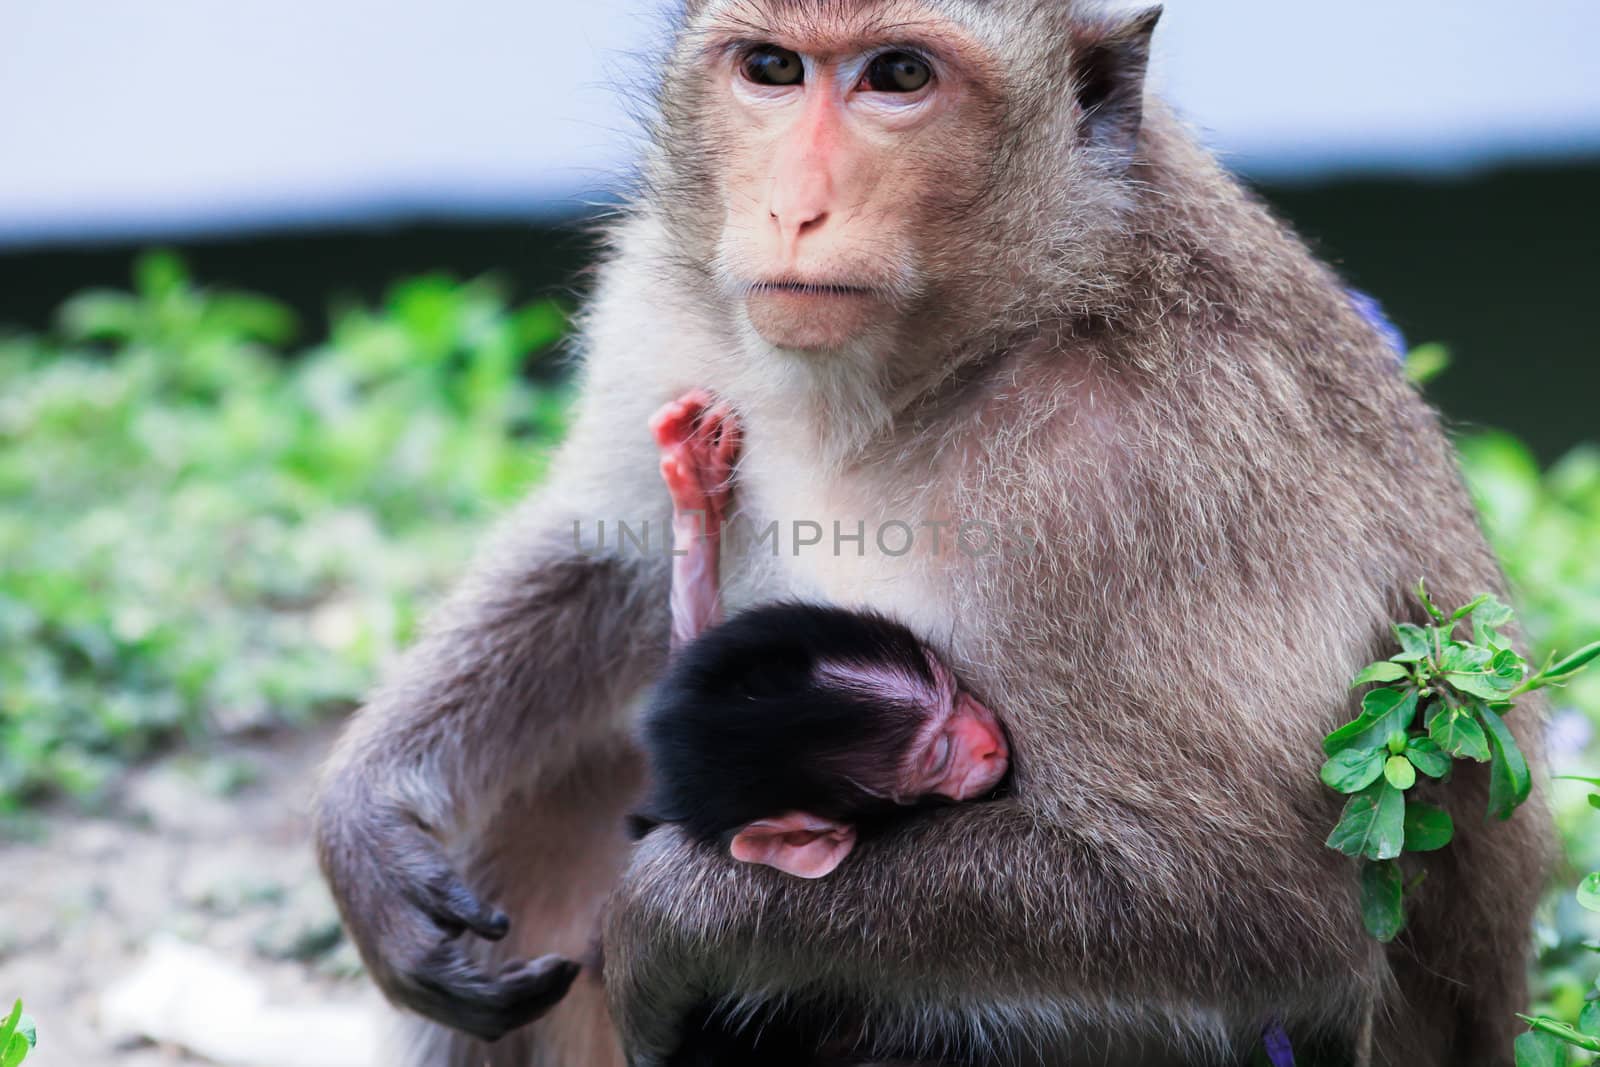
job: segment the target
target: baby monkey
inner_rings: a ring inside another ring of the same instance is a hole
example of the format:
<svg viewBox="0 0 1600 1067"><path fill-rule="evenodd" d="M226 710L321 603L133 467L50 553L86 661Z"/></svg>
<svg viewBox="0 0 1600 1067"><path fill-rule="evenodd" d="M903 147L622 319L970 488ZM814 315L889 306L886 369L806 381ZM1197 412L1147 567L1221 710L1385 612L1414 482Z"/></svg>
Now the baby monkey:
<svg viewBox="0 0 1600 1067"><path fill-rule="evenodd" d="M1007 741L995 715L963 688L951 670L905 626L873 613L791 602L756 607L720 622L719 552L741 435L731 412L696 390L662 408L650 422L661 452L661 471L674 503L674 564L670 591L673 659L645 717L644 734L655 783L650 815L636 818L636 829L664 821L679 822L694 837L726 847L739 861L765 864L801 878L819 878L831 873L850 852L860 833L917 804L979 798L998 787L1008 768Z"/></svg>

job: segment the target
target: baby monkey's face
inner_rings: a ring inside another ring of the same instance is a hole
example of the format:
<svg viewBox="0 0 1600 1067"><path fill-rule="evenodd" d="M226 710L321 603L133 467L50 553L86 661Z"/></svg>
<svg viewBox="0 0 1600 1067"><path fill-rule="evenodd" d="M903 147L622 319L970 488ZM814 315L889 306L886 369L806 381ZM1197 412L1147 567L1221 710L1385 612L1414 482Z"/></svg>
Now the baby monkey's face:
<svg viewBox="0 0 1600 1067"><path fill-rule="evenodd" d="M933 795L960 802L985 795L996 788L1007 773L1009 754L1006 739L995 714L959 685L952 673L931 656L936 685L924 692L919 702L929 714L901 763L893 792L894 799L907 804Z"/></svg>

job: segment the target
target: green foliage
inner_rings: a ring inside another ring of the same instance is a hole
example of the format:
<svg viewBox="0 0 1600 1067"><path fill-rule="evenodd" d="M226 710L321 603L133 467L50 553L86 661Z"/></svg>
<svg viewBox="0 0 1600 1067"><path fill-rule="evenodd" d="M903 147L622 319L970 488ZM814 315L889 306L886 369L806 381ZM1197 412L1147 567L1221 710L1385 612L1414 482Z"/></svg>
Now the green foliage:
<svg viewBox="0 0 1600 1067"><path fill-rule="evenodd" d="M22 1001L17 1000L8 1017L0 1025L0 1067L16 1067L23 1062L37 1044L37 1033L33 1019L22 1011Z"/></svg>
<svg viewBox="0 0 1600 1067"><path fill-rule="evenodd" d="M1600 630L1600 487L1600 444L1579 445L1543 473L1529 449L1509 435L1494 432L1472 435L1459 442L1464 473L1483 514L1487 530L1516 593L1521 618L1535 648L1572 648L1587 644ZM1565 700L1600 715L1600 673L1576 680Z"/></svg>
<svg viewBox="0 0 1600 1067"><path fill-rule="evenodd" d="M1486 529L1517 594L1521 616L1531 643L1537 649L1568 648L1582 645L1600 631L1600 459L1600 445L1581 444L1545 471L1523 444L1505 433L1488 432L1465 437L1460 443L1464 474L1484 517ZM1535 1015L1547 1022L1600 1038L1600 1009L1591 1007L1597 994L1591 960L1600 926L1585 906L1600 899L1600 879L1585 878L1576 897L1569 888L1552 896L1541 931L1541 966L1535 973ZM1559 768L1594 756L1592 740L1600 723L1600 670L1574 676L1558 698L1551 757ZM1558 788L1553 791L1558 824L1564 836L1569 864L1580 870L1600 865L1600 820L1595 820L1596 794ZM1550 1061L1523 1057L1536 1035L1545 1045L1558 1039L1544 1029L1524 1036L1517 1047L1520 1063L1566 1062L1565 1057ZM1563 672L1586 656L1600 655L1600 649L1590 644L1562 662L1547 660L1551 673ZM1591 1053L1573 1045L1574 1061L1589 1062Z"/></svg>
<svg viewBox="0 0 1600 1067"><path fill-rule="evenodd" d="M1489 815L1506 820L1530 794L1533 776L1503 717L1519 694L1565 683L1600 653L1600 643L1559 660L1552 655L1541 670L1532 671L1500 631L1513 620L1512 610L1488 593L1448 613L1435 605L1420 581L1416 593L1429 624L1397 623L1393 629L1400 652L1359 672L1352 685L1378 685L1363 696L1360 716L1325 737L1322 782L1337 792L1351 795L1326 845L1363 861L1361 880L1363 919L1370 934L1389 942L1404 926L1404 881L1399 862L1404 852L1433 851L1447 846L1455 830L1448 813L1411 793L1421 778L1447 781L1454 758L1490 763Z"/></svg>
<svg viewBox="0 0 1600 1067"><path fill-rule="evenodd" d="M1537 1067L1545 1063L1565 1063L1569 1047L1589 1053L1600 1053L1600 1000L1590 999L1583 1006L1575 1026L1547 1015L1519 1016L1530 1024L1530 1032L1519 1037L1516 1048L1517 1067ZM1591 912L1600 912L1600 872L1591 872L1581 880L1575 894L1576 904ZM1576 655L1562 660L1559 667L1568 668L1574 661L1591 662L1597 657L1591 655ZM1600 786L1600 778L1581 776L1560 776L1566 780L1580 781L1593 786ZM1591 807L1600 808L1600 792L1591 792L1588 797ZM1591 951L1600 951L1600 946L1588 941L1585 946Z"/></svg>
<svg viewBox="0 0 1600 1067"><path fill-rule="evenodd" d="M408 637L423 597L461 567L489 517L538 478L565 421L565 396L526 377L530 357L552 345L564 331L564 315L552 304L512 307L492 284L427 276L397 284L379 308L351 307L334 316L329 343L294 353L284 349L296 326L290 311L262 297L197 288L172 255L152 254L138 262L133 292L85 292L60 309L58 337L0 339L0 812L54 791L93 798L120 765L178 737L287 721L353 701L372 680L376 661Z"/></svg>
<svg viewBox="0 0 1600 1067"><path fill-rule="evenodd" d="M1451 362L1451 355L1445 346L1438 344L1424 344L1417 347L1407 354L1404 365L1405 374L1409 380L1418 385L1424 385L1447 370Z"/></svg>

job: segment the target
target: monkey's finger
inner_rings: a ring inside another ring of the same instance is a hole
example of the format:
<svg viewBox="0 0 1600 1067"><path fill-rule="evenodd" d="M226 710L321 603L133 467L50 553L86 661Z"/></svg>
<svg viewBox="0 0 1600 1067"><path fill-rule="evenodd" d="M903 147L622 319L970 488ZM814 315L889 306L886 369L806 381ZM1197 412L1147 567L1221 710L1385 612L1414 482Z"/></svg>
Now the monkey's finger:
<svg viewBox="0 0 1600 1067"><path fill-rule="evenodd" d="M445 932L454 936L466 929L487 940L498 941L509 931L509 918L503 911L482 901L457 877L452 874L437 892L431 910L434 919Z"/></svg>
<svg viewBox="0 0 1600 1067"><path fill-rule="evenodd" d="M578 964L558 956L547 956L531 962L517 962L497 972L487 971L463 951L461 943L453 940L435 944L416 966L402 975L403 983L394 991L400 1001L418 1013L491 1043L540 1017L564 997L580 969Z"/></svg>
<svg viewBox="0 0 1600 1067"><path fill-rule="evenodd" d="M719 458L724 465L731 467L737 459L742 446L742 430L738 422L732 418L731 413L722 424L721 434L716 443Z"/></svg>
<svg viewBox="0 0 1600 1067"><path fill-rule="evenodd" d="M685 442L692 436L703 412L710 401L709 395L697 388L664 405L649 420L650 428L659 445L664 447Z"/></svg>
<svg viewBox="0 0 1600 1067"><path fill-rule="evenodd" d="M736 432L736 423L733 412L730 406L720 403L702 412L697 422L697 428L701 436L715 448L720 448L730 433Z"/></svg>
<svg viewBox="0 0 1600 1067"><path fill-rule="evenodd" d="M510 965L495 978L457 973L449 986L430 978L431 996L422 1007L424 1014L490 1042L537 1020L563 999L581 969L576 962L552 955L528 962Z"/></svg>
<svg viewBox="0 0 1600 1067"><path fill-rule="evenodd" d="M531 1021L547 1011L564 997L582 968L578 963L557 955L548 955L525 963L512 965L501 972L498 978L507 1019L515 1026Z"/></svg>

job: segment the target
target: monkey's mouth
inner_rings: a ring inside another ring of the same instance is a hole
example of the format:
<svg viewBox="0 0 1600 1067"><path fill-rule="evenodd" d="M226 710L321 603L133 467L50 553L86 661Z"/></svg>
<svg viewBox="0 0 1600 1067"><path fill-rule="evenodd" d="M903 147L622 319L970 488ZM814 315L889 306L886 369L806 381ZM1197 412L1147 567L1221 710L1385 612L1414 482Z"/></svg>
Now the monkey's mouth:
<svg viewBox="0 0 1600 1067"><path fill-rule="evenodd" d="M765 341L779 348L807 351L837 350L866 334L879 316L881 301L877 290L841 281L819 281L789 277L757 282L750 286L746 298L746 309L752 326Z"/></svg>
<svg viewBox="0 0 1600 1067"><path fill-rule="evenodd" d="M873 290L863 286L835 283L811 282L799 280L776 280L754 283L749 290L750 294L768 293L805 296L866 297L873 295Z"/></svg>

